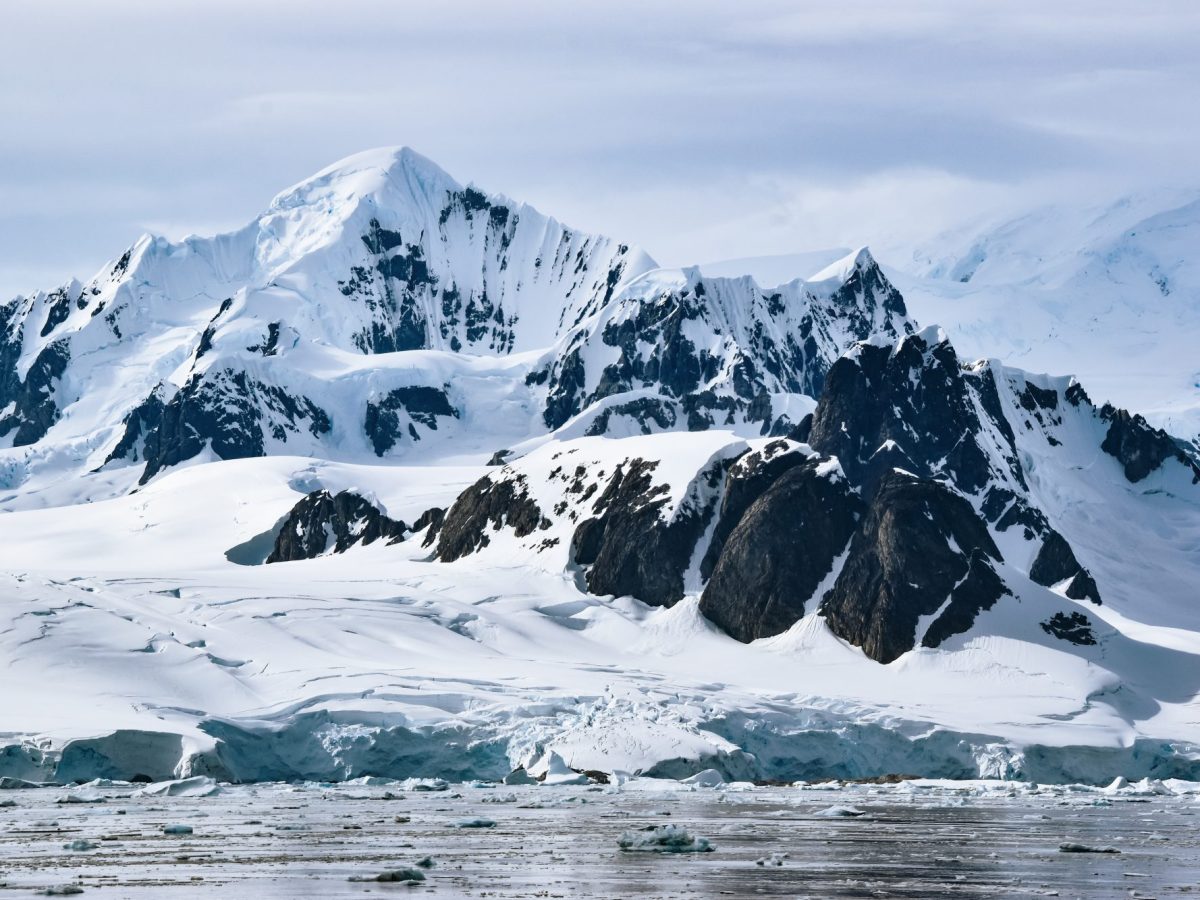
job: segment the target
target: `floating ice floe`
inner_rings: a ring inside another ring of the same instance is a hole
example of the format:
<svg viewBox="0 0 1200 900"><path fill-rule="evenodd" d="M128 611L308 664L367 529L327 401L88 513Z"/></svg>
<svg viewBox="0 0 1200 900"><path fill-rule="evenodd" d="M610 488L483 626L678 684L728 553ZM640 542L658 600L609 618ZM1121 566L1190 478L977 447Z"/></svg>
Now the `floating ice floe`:
<svg viewBox="0 0 1200 900"><path fill-rule="evenodd" d="M496 823L492 820L484 817L469 817L456 821L452 826L460 829L475 829L490 828L494 827Z"/></svg>
<svg viewBox="0 0 1200 900"><path fill-rule="evenodd" d="M74 852L80 852L92 850L98 848L100 844L84 839L77 839L63 844L63 849Z"/></svg>
<svg viewBox="0 0 1200 900"><path fill-rule="evenodd" d="M863 816L867 813L855 807L851 806L832 806L815 814L822 817L837 818L855 818Z"/></svg>
<svg viewBox="0 0 1200 900"><path fill-rule="evenodd" d="M523 766L515 769L502 779L503 784L510 786L523 785L533 785L538 783L536 779L529 775Z"/></svg>
<svg viewBox="0 0 1200 900"><path fill-rule="evenodd" d="M14 790L37 789L49 787L60 787L63 785L44 782L34 782L19 778L8 776L0 776L0 790Z"/></svg>
<svg viewBox="0 0 1200 900"><path fill-rule="evenodd" d="M153 796L190 797L207 797L219 793L220 788L214 779L206 776L196 776L189 778L153 783L133 793L133 797Z"/></svg>
<svg viewBox="0 0 1200 900"><path fill-rule="evenodd" d="M94 791L90 791L80 790L80 791L63 795L54 800L56 804L96 804L108 802L105 797Z"/></svg>
<svg viewBox="0 0 1200 900"><path fill-rule="evenodd" d="M403 791L428 792L445 791L449 789L449 784L445 780L438 778L408 778L398 784Z"/></svg>
<svg viewBox="0 0 1200 900"><path fill-rule="evenodd" d="M189 835L193 833L192 826L181 824L171 824L163 827L163 833L167 835Z"/></svg>
<svg viewBox="0 0 1200 900"><path fill-rule="evenodd" d="M674 853L701 852L711 852L715 849L706 838L691 835L684 826L671 824L659 826L651 826L639 831L625 831L618 840L618 846L624 851Z"/></svg>
<svg viewBox="0 0 1200 900"><path fill-rule="evenodd" d="M681 779L681 783L691 785L698 787L713 788L721 787L725 786L726 782L722 774L715 769L709 768L695 774L685 779Z"/></svg>
<svg viewBox="0 0 1200 900"><path fill-rule="evenodd" d="M425 881L425 874L418 869L408 867L385 871L373 876L350 876L349 881L354 882L381 882L404 883L417 883Z"/></svg>
<svg viewBox="0 0 1200 900"><path fill-rule="evenodd" d="M511 793L497 794L483 798L479 801L483 803L499 804L516 803L518 799L515 793Z"/></svg>
<svg viewBox="0 0 1200 900"><path fill-rule="evenodd" d="M546 786L587 785L592 781L587 775L572 769L560 755L553 751L547 751L540 760L531 767L532 771L542 773L538 775L540 783Z"/></svg>

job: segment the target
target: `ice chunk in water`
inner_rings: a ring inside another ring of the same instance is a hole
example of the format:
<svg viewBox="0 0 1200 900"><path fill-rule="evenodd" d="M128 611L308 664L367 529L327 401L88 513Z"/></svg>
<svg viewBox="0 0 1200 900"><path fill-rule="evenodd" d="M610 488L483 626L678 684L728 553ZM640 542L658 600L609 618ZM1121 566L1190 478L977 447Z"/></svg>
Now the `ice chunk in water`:
<svg viewBox="0 0 1200 900"><path fill-rule="evenodd" d="M197 776L189 778L153 783L135 792L132 796L154 796L207 797L219 793L220 789L214 779L206 776Z"/></svg>
<svg viewBox="0 0 1200 900"><path fill-rule="evenodd" d="M832 806L817 813L817 815L824 817L841 818L853 818L860 817L866 814L864 811L852 806Z"/></svg>
<svg viewBox="0 0 1200 900"><path fill-rule="evenodd" d="M418 869L408 867L382 872L374 876L351 876L348 880L352 882L380 882L407 883L411 884L425 881L425 874Z"/></svg>
<svg viewBox="0 0 1200 900"><path fill-rule="evenodd" d="M671 824L659 826L652 826L640 831L625 831L618 840L618 846L625 851L675 853L698 852L711 852L715 849L706 838L691 835L684 826Z"/></svg>
<svg viewBox="0 0 1200 900"><path fill-rule="evenodd" d="M454 827L462 829L493 828L496 824L493 820L482 817L471 817L458 820L454 823Z"/></svg>
<svg viewBox="0 0 1200 900"><path fill-rule="evenodd" d="M725 779L719 771L710 768L702 771L688 778L682 779L682 783L701 787L714 788L726 785Z"/></svg>

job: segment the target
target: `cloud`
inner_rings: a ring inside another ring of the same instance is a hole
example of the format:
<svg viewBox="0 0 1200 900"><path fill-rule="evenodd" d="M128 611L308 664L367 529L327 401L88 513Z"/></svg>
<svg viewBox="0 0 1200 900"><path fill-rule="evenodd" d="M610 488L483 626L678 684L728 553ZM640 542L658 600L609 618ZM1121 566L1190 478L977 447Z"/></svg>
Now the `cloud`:
<svg viewBox="0 0 1200 900"><path fill-rule="evenodd" d="M860 0L831 4L769 0L676 4L556 2L397 4L383 0L150 3L68 1L14 6L0 40L0 296L89 274L135 239L145 222L169 223L175 233L249 220L276 192L340 157L373 146L409 143L462 179L527 200L581 228L609 231L669 261L784 252L815 245L867 243L900 231L920 237L995 206L1083 196L1093 201L1159 181L1198 184L1200 7L1190 0L964 3L959 0Z"/></svg>

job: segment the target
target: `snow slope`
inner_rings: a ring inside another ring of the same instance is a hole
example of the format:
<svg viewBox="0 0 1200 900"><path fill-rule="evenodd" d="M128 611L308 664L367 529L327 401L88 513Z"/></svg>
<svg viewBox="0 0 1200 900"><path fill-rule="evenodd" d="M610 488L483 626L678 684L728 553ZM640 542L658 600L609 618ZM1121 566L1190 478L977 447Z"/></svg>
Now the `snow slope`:
<svg viewBox="0 0 1200 900"><path fill-rule="evenodd" d="M1200 369L1194 349L1200 337L1200 196L1184 193L1129 196L1105 207L1078 209L1040 209L1019 218L938 237L893 260L898 272L889 270L919 319L942 323L966 353L993 356L1032 371L1074 374L1086 383L1095 398L1139 411L1159 427L1194 441L1200 434Z"/></svg>

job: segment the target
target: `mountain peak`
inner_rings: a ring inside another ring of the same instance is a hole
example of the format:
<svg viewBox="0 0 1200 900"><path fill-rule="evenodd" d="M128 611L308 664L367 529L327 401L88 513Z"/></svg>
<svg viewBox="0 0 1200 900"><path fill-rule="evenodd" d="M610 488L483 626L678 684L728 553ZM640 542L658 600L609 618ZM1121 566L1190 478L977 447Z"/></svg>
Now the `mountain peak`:
<svg viewBox="0 0 1200 900"><path fill-rule="evenodd" d="M864 271L878 266L868 247L863 246L832 263L814 275L808 281L816 283L830 281L834 281L840 284L848 280L855 271Z"/></svg>
<svg viewBox="0 0 1200 900"><path fill-rule="evenodd" d="M382 205L390 205L397 200L422 200L431 205L442 203L446 193L462 190L462 186L446 172L428 158L405 146L372 149L354 154L332 164L276 196L269 207L268 213L284 212L300 207L317 207L327 211L346 203L351 203L369 197Z"/></svg>

